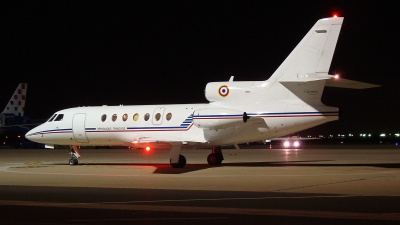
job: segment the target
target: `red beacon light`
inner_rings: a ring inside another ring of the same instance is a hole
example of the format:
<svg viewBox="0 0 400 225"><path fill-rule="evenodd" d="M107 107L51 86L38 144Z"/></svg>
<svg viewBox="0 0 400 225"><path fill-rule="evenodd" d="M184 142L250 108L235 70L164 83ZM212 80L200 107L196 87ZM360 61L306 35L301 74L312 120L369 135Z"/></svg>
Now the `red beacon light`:
<svg viewBox="0 0 400 225"><path fill-rule="evenodd" d="M338 17L336 13L335 15L334 13L333 18L337 18Z"/></svg>
<svg viewBox="0 0 400 225"><path fill-rule="evenodd" d="M339 75L337 73L335 76L334 74L334 79L339 79Z"/></svg>
<svg viewBox="0 0 400 225"><path fill-rule="evenodd" d="M145 149L146 151L150 151L152 149L148 146L146 146Z"/></svg>

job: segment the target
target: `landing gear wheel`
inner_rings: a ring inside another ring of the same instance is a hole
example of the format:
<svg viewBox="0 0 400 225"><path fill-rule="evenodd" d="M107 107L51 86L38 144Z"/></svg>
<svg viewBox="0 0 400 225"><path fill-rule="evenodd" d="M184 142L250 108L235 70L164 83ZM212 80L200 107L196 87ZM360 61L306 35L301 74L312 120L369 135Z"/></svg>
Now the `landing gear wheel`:
<svg viewBox="0 0 400 225"><path fill-rule="evenodd" d="M219 165L221 164L223 159L222 154L215 153L211 153L213 154L208 155L207 160L208 164L213 166L215 165Z"/></svg>
<svg viewBox="0 0 400 225"><path fill-rule="evenodd" d="M76 158L71 158L69 161L69 165L77 165L78 163L78 159Z"/></svg>
<svg viewBox="0 0 400 225"><path fill-rule="evenodd" d="M183 155L179 155L179 162L177 163L171 163L171 158L170 161L170 165L174 168L181 168L185 167L186 163L186 159Z"/></svg>

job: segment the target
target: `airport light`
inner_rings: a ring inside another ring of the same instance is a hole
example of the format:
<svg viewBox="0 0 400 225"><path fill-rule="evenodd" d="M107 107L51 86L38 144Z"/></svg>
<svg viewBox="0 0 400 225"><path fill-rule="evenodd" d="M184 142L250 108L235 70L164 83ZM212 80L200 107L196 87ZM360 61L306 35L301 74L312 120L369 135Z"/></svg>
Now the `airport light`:
<svg viewBox="0 0 400 225"><path fill-rule="evenodd" d="M368 137L371 137L371 134L368 134Z"/></svg>
<svg viewBox="0 0 400 225"><path fill-rule="evenodd" d="M400 137L400 134L398 133L395 134L396 137Z"/></svg>
<svg viewBox="0 0 400 225"><path fill-rule="evenodd" d="M380 134L380 137L386 137L386 135L387 134L384 133Z"/></svg>
<svg viewBox="0 0 400 225"><path fill-rule="evenodd" d="M289 141L285 141L284 143L284 147L288 148L290 146L290 142Z"/></svg>
<svg viewBox="0 0 400 225"><path fill-rule="evenodd" d="M145 150L148 151L150 151L152 149L148 146L146 146Z"/></svg>

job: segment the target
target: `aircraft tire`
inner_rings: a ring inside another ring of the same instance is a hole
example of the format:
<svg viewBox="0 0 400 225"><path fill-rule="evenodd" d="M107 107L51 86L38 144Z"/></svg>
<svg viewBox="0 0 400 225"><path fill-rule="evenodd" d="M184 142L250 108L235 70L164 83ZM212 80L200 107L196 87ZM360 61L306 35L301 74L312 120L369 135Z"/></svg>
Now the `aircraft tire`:
<svg viewBox="0 0 400 225"><path fill-rule="evenodd" d="M218 156L216 155L218 154L211 153L213 154L209 154L207 158L207 160L208 164L214 166L214 165L218 165L219 160L220 161ZM221 159L221 162L219 164L223 161Z"/></svg>
<svg viewBox="0 0 400 225"><path fill-rule="evenodd" d="M176 168L184 168L186 164L186 159L183 155L179 155L179 162L177 163L171 163L171 159L170 158L170 163L171 167Z"/></svg>
<svg viewBox="0 0 400 225"><path fill-rule="evenodd" d="M69 161L69 165L77 165L78 163L78 159L74 158L71 158Z"/></svg>

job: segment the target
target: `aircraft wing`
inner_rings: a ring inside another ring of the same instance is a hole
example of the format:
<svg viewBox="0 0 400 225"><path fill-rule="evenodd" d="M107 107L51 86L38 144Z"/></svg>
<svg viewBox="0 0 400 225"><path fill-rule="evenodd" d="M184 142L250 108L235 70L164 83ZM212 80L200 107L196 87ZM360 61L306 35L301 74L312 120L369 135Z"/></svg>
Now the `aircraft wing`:
<svg viewBox="0 0 400 225"><path fill-rule="evenodd" d="M182 138L172 137L160 135L154 135L150 136L140 136L134 137L132 142L126 142L125 145L133 147L142 148L143 148L149 145L155 145L159 147L161 146L170 147L170 146L175 144L192 145L199 145L207 143L208 142L203 139L187 138L188 137Z"/></svg>

